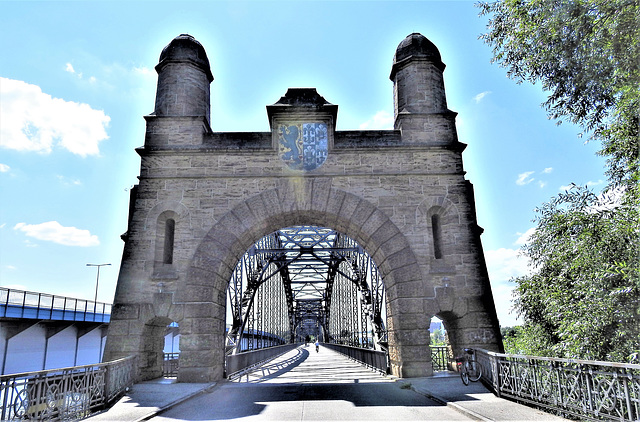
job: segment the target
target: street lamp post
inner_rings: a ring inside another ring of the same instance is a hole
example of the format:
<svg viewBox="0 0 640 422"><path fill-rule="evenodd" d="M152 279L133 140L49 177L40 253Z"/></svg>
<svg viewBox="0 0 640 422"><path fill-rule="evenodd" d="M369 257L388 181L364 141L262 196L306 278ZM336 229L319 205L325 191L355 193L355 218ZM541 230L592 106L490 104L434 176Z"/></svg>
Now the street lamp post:
<svg viewBox="0 0 640 422"><path fill-rule="evenodd" d="M94 300L94 321L95 319L97 307L97 298L99 281L100 269L100 267L105 266L110 266L111 264L112 263L98 264L89 264L89 263L85 266L90 266L97 267L97 271L96 286Z"/></svg>

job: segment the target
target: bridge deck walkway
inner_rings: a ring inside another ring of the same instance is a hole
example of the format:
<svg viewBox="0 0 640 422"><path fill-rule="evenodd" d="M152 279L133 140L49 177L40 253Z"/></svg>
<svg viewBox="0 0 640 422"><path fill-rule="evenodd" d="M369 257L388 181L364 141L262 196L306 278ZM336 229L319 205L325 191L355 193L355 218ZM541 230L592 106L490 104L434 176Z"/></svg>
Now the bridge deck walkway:
<svg viewBox="0 0 640 422"><path fill-rule="evenodd" d="M496 397L478 382L464 387L458 375L450 374L425 378L397 379L374 372L322 346L318 354L310 346L295 349L267 363L232 380L227 380L214 384L172 384L160 381L136 384L129 395L124 397L110 410L88 419L93 422L109 421L174 420L418 420L477 420L492 421L557 420L561 419L535 409Z"/></svg>

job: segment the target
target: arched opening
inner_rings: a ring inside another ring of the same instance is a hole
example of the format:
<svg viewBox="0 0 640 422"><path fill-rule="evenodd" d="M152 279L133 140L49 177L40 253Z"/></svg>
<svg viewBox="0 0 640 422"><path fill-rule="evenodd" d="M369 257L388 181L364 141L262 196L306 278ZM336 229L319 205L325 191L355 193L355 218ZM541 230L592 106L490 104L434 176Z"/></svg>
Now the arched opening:
<svg viewBox="0 0 640 422"><path fill-rule="evenodd" d="M432 237L434 249L434 255L435 259L441 259L443 255L442 250L442 237L440 215L435 214L431 216Z"/></svg>
<svg viewBox="0 0 640 422"><path fill-rule="evenodd" d="M180 337L180 331L179 324L175 321L167 325L164 338L163 359L163 377L168 378L176 378L179 370L179 363L180 349L179 345Z"/></svg>
<svg viewBox="0 0 640 422"><path fill-rule="evenodd" d="M330 228L308 225L300 225L280 229L260 239L243 256L235 267L227 292L226 354L235 354L288 343L305 343L318 339L322 342L387 351L385 292L381 276L371 256L355 240Z"/></svg>
<svg viewBox="0 0 640 422"><path fill-rule="evenodd" d="M176 261L176 238L178 235L179 224L180 220L177 212L171 210L167 210L162 212L158 215L155 227L154 262L154 277L170 279L175 277L177 268Z"/></svg>
<svg viewBox="0 0 640 422"><path fill-rule="evenodd" d="M163 264L169 265L173 264L174 241L175 227L175 220L172 218L168 218L165 223L164 234L163 259Z"/></svg>
<svg viewBox="0 0 640 422"><path fill-rule="evenodd" d="M141 349L139 366L141 379L148 380L163 377L176 377L178 372L178 360L180 351L179 344L180 336L178 323L166 317L155 317L146 323L143 329Z"/></svg>
<svg viewBox="0 0 640 422"><path fill-rule="evenodd" d="M449 340L448 333L445 326L445 322L437 316L431 317L430 326L430 338L431 360L433 372L448 371L453 370L454 356Z"/></svg>
<svg viewBox="0 0 640 422"><path fill-rule="evenodd" d="M178 382L204 382L224 378L226 345L230 345L225 336L226 311L236 309L243 295L237 295L235 306L227 303L228 287L238 263L246 252L263 237L284 227L306 224L315 224L321 227L330 227L362 245L378 265L380 279L384 279L384 300L379 313L371 316L377 326L383 323L389 328L388 340L382 337L382 330L374 334L379 337L378 344L388 347L390 373L403 378L431 375L428 336L417 337L411 333L428 332L428 322L419 317L425 314L425 296L427 285L409 240L389 218L387 214L359 196L336 189L324 180L289 179L279 182L275 189L266 190L248 199L220 217L199 243L190 259L185 282L179 285L173 299L185 313L180 321L190 327L198 325L198 331L191 329L182 333L180 372ZM244 319L231 317L228 331L237 329ZM263 265L260 270L270 267ZM382 314L386 309L386 319Z"/></svg>

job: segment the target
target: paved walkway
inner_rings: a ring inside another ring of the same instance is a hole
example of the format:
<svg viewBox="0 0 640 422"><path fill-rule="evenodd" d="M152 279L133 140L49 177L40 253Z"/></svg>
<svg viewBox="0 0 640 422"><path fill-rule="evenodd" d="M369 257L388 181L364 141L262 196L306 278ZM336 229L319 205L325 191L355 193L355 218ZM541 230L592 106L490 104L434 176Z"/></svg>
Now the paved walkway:
<svg viewBox="0 0 640 422"><path fill-rule="evenodd" d="M176 383L174 379L159 379L135 384L128 393L119 400L109 409L85 419L92 422L107 422L116 421L127 422L144 421L156 415L162 411L184 402L215 387L216 383L207 384L197 383Z"/></svg>
<svg viewBox="0 0 640 422"><path fill-rule="evenodd" d="M406 383L415 391L437 400L477 420L486 421L559 421L566 420L544 412L509 400L497 397L479 382L472 383L468 386L463 385L459 375L454 373L439 376L423 378L415 378L398 380L399 383Z"/></svg>
<svg viewBox="0 0 640 422"><path fill-rule="evenodd" d="M190 384L159 380L134 385L131 392L116 403L111 409L88 419L93 422L114 421L132 422L152 419L157 420L339 420L470 420L493 421L558 421L562 419L523 405L496 397L478 382L465 387L457 374L423 378L399 379L378 374L328 349L321 348L319 355L310 347L295 349L264 365L233 380L224 380L216 384ZM276 390L286 395L285 399L274 396ZM249 409L244 411L238 402L246 402ZM406 395L411 390L419 394L412 396ZM246 400L233 398L235 393ZM386 404L392 395L394 402Z"/></svg>

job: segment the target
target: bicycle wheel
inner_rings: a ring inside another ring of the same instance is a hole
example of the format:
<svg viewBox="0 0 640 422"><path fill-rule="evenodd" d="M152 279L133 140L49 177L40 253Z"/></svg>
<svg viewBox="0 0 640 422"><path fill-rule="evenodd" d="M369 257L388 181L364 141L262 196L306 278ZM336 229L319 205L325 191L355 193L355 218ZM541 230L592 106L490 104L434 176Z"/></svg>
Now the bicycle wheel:
<svg viewBox="0 0 640 422"><path fill-rule="evenodd" d="M467 371L467 369L465 365L464 364L461 368L460 376L464 385L469 385L469 375Z"/></svg>
<svg viewBox="0 0 640 422"><path fill-rule="evenodd" d="M473 361L472 362L468 362L469 367L468 368L468 376L471 381L475 382L479 380L481 378L482 374L482 368L477 362Z"/></svg>

